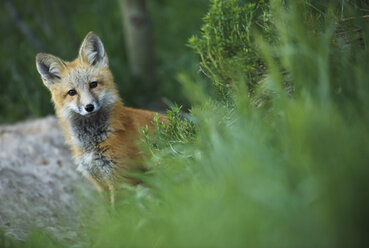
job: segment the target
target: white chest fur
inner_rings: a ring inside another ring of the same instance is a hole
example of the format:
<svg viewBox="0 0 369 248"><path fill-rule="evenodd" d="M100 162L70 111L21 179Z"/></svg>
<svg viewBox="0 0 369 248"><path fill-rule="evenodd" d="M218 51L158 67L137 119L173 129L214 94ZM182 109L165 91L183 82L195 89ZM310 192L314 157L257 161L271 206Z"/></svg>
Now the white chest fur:
<svg viewBox="0 0 369 248"><path fill-rule="evenodd" d="M92 177L98 181L105 181L111 179L111 178L113 174L113 165L112 161L108 160L101 152L95 151L91 151L93 152L86 152L83 154L75 158L75 163L78 165L77 170L81 172L84 176L91 177Z"/></svg>

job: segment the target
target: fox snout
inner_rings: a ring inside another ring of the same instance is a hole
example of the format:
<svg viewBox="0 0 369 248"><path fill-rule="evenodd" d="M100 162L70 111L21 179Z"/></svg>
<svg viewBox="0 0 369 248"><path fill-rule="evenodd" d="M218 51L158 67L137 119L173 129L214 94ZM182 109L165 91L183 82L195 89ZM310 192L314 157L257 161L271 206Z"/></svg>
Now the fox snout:
<svg viewBox="0 0 369 248"><path fill-rule="evenodd" d="M100 108L100 106L96 103L90 103L86 105L85 105L80 113L82 115L86 115L91 114L98 111Z"/></svg>
<svg viewBox="0 0 369 248"><path fill-rule="evenodd" d="M95 108L93 104L88 104L85 106L85 110L88 112L92 112Z"/></svg>
<svg viewBox="0 0 369 248"><path fill-rule="evenodd" d="M87 116L96 112L100 109L101 105L98 99L95 95L95 94L86 89L81 89L81 88L73 94L72 98L70 98L69 104L64 105L66 113L69 111L71 111L83 116Z"/></svg>
<svg viewBox="0 0 369 248"><path fill-rule="evenodd" d="M100 109L100 105L97 100L98 99L94 99L91 101L85 101L85 104L82 103L80 107L79 108L79 114L84 115L86 115L91 114L96 112Z"/></svg>

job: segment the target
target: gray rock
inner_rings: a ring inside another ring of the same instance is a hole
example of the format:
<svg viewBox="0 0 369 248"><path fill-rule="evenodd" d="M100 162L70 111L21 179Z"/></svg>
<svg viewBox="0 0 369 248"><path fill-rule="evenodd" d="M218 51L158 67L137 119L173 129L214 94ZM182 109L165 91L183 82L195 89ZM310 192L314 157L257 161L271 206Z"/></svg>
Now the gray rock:
<svg viewBox="0 0 369 248"><path fill-rule="evenodd" d="M96 195L95 190L89 182L76 171L76 167L71 160L71 155L66 145L57 121L55 117L47 117L42 119L34 120L12 125L0 125L0 229L4 230L6 235L15 237L17 239L24 239L31 230L40 229L60 239L68 239L72 240L76 238L83 222L82 202L91 201Z"/></svg>

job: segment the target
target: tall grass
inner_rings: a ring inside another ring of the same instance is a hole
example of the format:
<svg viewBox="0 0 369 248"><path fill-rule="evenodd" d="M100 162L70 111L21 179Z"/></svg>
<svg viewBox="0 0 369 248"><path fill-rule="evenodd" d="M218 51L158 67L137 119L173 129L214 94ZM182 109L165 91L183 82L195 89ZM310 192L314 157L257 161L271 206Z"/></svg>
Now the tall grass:
<svg viewBox="0 0 369 248"><path fill-rule="evenodd" d="M179 76L193 104L190 116L184 116L185 120L181 123L178 109L171 112L171 128L160 126L153 137L145 136L146 149L152 158L146 161L151 171L142 178L149 187L135 189L124 186L123 196L115 212L108 214L97 212L92 225L85 228L87 239L81 246L92 247L367 247L368 199L369 145L368 78L366 74L369 62L369 54L366 46L369 25L361 16L355 6L345 5L345 16L354 17L349 24L339 16L333 6L320 9L313 3L292 1L285 5L274 0L270 8L276 40L270 42L259 32L254 32L253 47L267 68L256 90L251 95L247 77L240 72L237 79L227 79L232 89L229 93L233 105L228 105L209 95L203 81L194 76L183 74ZM41 237L28 241L37 242L38 246L46 245ZM224 2L236 2L225 0L213 0L214 5ZM210 83L219 84L210 77ZM242 25L242 23L231 23L228 25Z"/></svg>

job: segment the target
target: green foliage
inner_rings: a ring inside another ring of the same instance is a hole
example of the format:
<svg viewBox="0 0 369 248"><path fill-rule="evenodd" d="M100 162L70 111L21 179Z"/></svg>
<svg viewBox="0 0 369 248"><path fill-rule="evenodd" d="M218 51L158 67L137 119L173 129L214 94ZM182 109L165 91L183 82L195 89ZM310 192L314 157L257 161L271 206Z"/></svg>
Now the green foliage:
<svg viewBox="0 0 369 248"><path fill-rule="evenodd" d="M51 238L44 234L40 231L38 232L34 232L28 236L26 241L21 241L12 239L11 237L7 237L4 232L0 229L0 247L3 248L20 248L24 247L31 248L45 247L52 248L57 247L61 248L68 247L57 241L55 239Z"/></svg>
<svg viewBox="0 0 369 248"><path fill-rule="evenodd" d="M255 39L255 33L260 33L271 43L273 26L271 24L271 18L269 12L269 4L265 0L255 1L227 0L213 0L210 10L204 19L204 24L201 29L201 37L193 36L189 41L190 45L201 58L201 70L210 78L222 97L226 99L230 97L228 92L232 89L231 81L243 77L247 83L251 90L260 80L265 70L265 66L257 50L257 46L254 41Z"/></svg>
<svg viewBox="0 0 369 248"><path fill-rule="evenodd" d="M291 2L287 9L280 6L272 6L272 14L276 19L275 25L278 42L270 44L267 37L253 41L260 49L260 55L269 69L261 86L274 92L267 107L255 107L253 98L240 86L243 82L231 81L236 86L230 95L234 104L232 108L200 93L192 110L196 125L196 135L189 143L171 145L176 152L179 146L181 152L165 153L169 142L153 150L153 159L147 162L156 164L153 174L145 180L151 187L152 193L135 192L124 201L130 206L121 208L112 218L103 220L104 225L91 242L113 247L123 243L130 246L200 247L204 246L219 247L265 247L276 246L291 247L320 246L331 247L352 246L363 247L367 245L365 224L369 221L367 212L368 200L367 183L369 155L368 111L363 112L368 103L368 80L363 76L369 60L368 50L355 43L339 42L340 36L335 36L335 29L341 24L321 21L320 17L311 16L311 8ZM286 93L286 80L296 88L292 96ZM159 132L161 139L173 142L173 137L166 132ZM358 25L367 33L368 23L359 21ZM185 130L171 128L177 134ZM330 14L326 12L322 18L328 18ZM173 118L173 123L178 124L178 118ZM151 145L156 143L151 140L145 140Z"/></svg>
<svg viewBox="0 0 369 248"><path fill-rule="evenodd" d="M154 162L156 156L159 162L163 157L168 156L178 155L182 153L181 152L183 145L187 144L194 140L195 134L195 124L189 119L189 115L185 115L181 110L181 107L173 106L166 114L167 119L163 120L158 114L154 117L154 125L157 127L153 133L149 133L147 126L141 130L142 138L142 146L144 151L148 151L149 158L151 158ZM155 163L149 164L148 163L148 167L151 168L155 166ZM160 154L158 157L158 152Z"/></svg>

